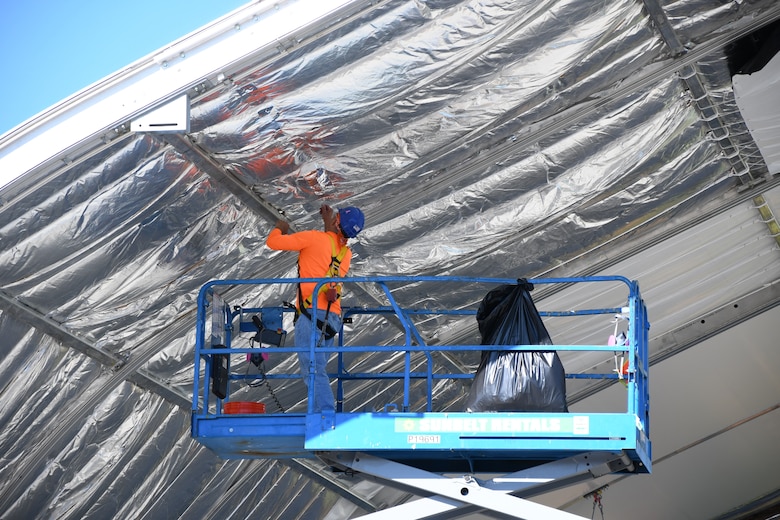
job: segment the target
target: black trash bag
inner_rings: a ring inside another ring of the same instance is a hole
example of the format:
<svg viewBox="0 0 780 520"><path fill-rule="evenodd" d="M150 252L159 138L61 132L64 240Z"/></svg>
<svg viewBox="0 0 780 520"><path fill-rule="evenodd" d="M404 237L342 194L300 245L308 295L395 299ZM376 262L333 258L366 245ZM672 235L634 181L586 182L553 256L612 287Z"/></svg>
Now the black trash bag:
<svg viewBox="0 0 780 520"><path fill-rule="evenodd" d="M543 351L484 351L466 402L466 412L516 411L521 412L567 412L565 378L565 372L557 352ZM522 279L517 285L502 285L491 291L484 298L477 312L477 319L483 345L551 345L552 341L529 293L534 286Z"/></svg>

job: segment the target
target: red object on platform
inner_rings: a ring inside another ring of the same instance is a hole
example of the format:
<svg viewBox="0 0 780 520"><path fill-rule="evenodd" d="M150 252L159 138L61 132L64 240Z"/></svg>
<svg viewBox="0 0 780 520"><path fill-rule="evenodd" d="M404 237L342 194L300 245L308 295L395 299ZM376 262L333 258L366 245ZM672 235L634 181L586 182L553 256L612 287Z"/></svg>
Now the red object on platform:
<svg viewBox="0 0 780 520"><path fill-rule="evenodd" d="M236 402L228 402L224 404L223 409L225 414L265 414L265 404L257 402L244 402L238 401Z"/></svg>

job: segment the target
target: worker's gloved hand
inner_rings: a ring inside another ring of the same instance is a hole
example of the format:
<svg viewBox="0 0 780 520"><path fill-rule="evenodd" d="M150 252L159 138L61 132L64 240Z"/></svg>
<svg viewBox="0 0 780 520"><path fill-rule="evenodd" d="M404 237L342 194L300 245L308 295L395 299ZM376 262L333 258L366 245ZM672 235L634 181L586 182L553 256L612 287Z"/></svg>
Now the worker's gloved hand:
<svg viewBox="0 0 780 520"><path fill-rule="evenodd" d="M320 214L323 220L324 227L326 231L337 231L336 224L336 218L338 214L334 210L330 205L323 204L320 209Z"/></svg>
<svg viewBox="0 0 780 520"><path fill-rule="evenodd" d="M323 204L320 209L320 213L323 219L332 220L334 215L333 214L333 208L327 204Z"/></svg>
<svg viewBox="0 0 780 520"><path fill-rule="evenodd" d="M275 227L279 229L282 233L283 234L287 234L289 230L289 223L283 220L277 220Z"/></svg>

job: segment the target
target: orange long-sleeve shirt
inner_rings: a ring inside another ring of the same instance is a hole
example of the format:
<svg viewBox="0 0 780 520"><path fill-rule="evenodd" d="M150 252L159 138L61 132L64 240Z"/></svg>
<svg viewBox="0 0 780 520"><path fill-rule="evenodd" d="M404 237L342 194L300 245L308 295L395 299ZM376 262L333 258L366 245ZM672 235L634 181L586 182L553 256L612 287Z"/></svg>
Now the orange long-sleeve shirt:
<svg viewBox="0 0 780 520"><path fill-rule="evenodd" d="M270 248L275 250L298 251L299 277L304 278L321 278L327 276L333 253L333 244L336 243L336 254L340 251L339 238L337 233L314 230L310 230L284 235L278 228L274 228L267 238L266 245ZM352 252L348 247L346 253L340 264L339 272L341 277L346 277L350 266ZM303 300L307 300L314 290L315 283L301 283L301 291ZM324 292L318 294L317 308L321 310L327 309L328 302ZM341 310L340 298L330 306L330 312L340 314Z"/></svg>

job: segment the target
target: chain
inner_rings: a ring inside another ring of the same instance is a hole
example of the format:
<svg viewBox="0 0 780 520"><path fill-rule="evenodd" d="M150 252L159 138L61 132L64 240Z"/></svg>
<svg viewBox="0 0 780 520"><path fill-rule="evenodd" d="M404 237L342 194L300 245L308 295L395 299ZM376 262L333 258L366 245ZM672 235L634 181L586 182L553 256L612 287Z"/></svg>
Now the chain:
<svg viewBox="0 0 780 520"><path fill-rule="evenodd" d="M593 506L591 520L595 520L596 511L596 507L598 507L601 516L601 520L604 520L604 514L602 501L603 491L607 489L609 485L606 485L584 496L584 498L593 497Z"/></svg>
<svg viewBox="0 0 780 520"><path fill-rule="evenodd" d="M264 367L264 363L261 362L259 369L262 376L261 382L263 382L267 388L278 409L283 413L287 412L282 405L276 394L271 386L266 374Z"/></svg>
<svg viewBox="0 0 780 520"><path fill-rule="evenodd" d="M247 386L253 387L257 387L264 383L270 395L278 409L284 414L286 411L270 384L270 382L266 376L265 365L261 356L258 368L262 378L256 382L249 382ZM252 363L247 363L247 375L249 372L249 367ZM254 342L250 339L250 346L254 348Z"/></svg>

